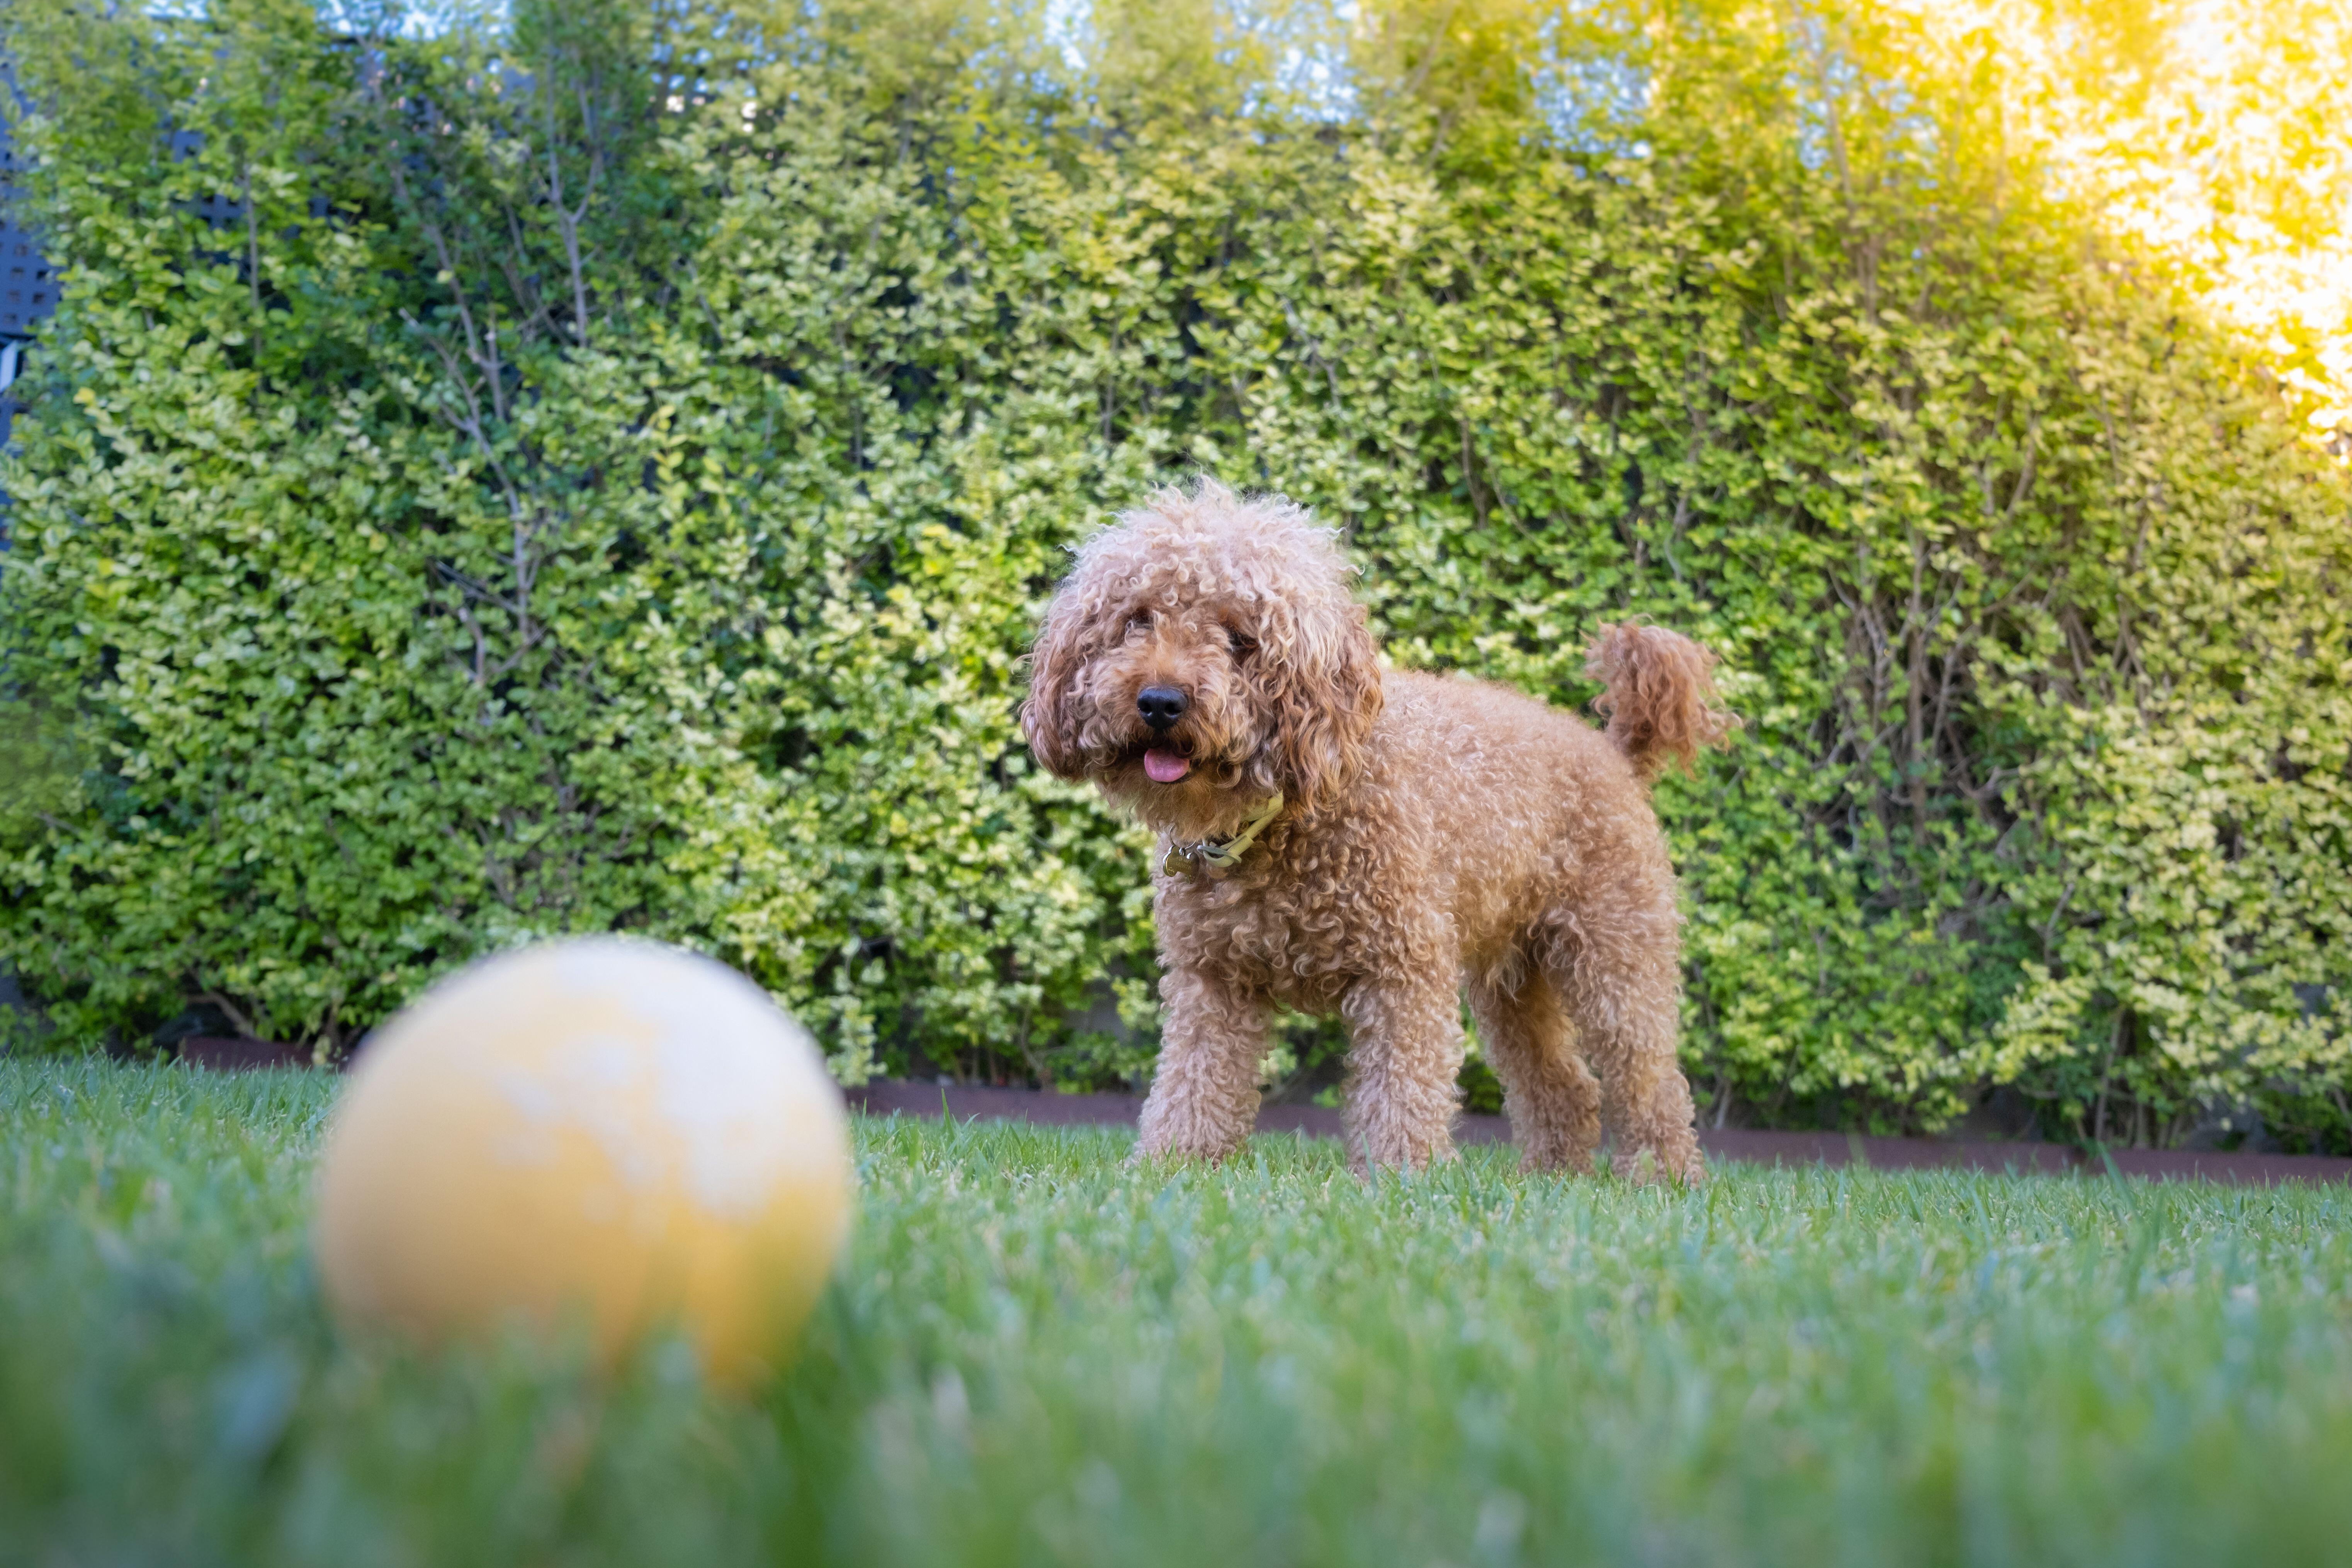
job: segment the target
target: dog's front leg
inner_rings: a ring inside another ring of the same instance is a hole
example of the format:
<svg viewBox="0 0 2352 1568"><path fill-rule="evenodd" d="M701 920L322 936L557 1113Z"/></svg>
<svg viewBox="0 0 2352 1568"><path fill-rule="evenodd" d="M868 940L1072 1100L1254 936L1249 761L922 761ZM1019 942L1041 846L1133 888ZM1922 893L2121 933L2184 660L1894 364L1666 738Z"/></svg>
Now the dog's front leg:
<svg viewBox="0 0 2352 1568"><path fill-rule="evenodd" d="M1161 978L1163 1039L1150 1090L1141 1111L1138 1153L1144 1157L1176 1155L1219 1160L1239 1149L1253 1130L1259 1102L1258 1077L1265 1048L1270 1008L1265 1001L1232 985L1223 978L1198 969L1171 968Z"/></svg>
<svg viewBox="0 0 2352 1568"><path fill-rule="evenodd" d="M1450 1130L1457 1107L1457 1079L1465 1052L1458 993L1451 972L1434 973L1435 966L1398 963L1391 973L1357 982L1342 999L1341 1013L1350 1031L1349 1072L1343 1117L1352 1161L1360 1173L1383 1166L1417 1170L1454 1153Z"/></svg>

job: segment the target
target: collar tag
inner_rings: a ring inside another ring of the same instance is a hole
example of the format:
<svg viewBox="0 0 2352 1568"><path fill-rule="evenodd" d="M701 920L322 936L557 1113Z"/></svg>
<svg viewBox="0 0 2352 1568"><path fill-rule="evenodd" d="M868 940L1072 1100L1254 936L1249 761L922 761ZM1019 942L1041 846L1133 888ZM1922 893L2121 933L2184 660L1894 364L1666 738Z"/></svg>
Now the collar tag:
<svg viewBox="0 0 2352 1568"><path fill-rule="evenodd" d="M1256 839L1285 806L1285 796L1278 790L1254 814L1233 837L1221 841L1203 840L1190 844L1171 844L1161 864L1161 874L1171 878L1195 868L1204 870L1213 879L1229 875Z"/></svg>

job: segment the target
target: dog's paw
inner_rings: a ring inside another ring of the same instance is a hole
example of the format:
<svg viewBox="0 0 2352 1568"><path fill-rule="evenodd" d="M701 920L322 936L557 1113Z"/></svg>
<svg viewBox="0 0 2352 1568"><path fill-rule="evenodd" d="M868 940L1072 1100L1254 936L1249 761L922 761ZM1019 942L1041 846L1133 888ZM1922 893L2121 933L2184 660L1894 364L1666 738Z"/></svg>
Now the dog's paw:
<svg viewBox="0 0 2352 1568"><path fill-rule="evenodd" d="M1611 1161L1612 1174L1635 1185L1676 1184L1686 1188L1703 1185L1707 1178L1704 1160L1696 1148L1682 1161L1666 1158L1652 1146L1615 1152Z"/></svg>
<svg viewBox="0 0 2352 1568"><path fill-rule="evenodd" d="M1129 1170L1168 1172L1189 1167L1212 1167L1221 1164L1237 1152L1240 1146L1210 1148L1176 1145L1159 1146L1139 1142L1123 1163Z"/></svg>

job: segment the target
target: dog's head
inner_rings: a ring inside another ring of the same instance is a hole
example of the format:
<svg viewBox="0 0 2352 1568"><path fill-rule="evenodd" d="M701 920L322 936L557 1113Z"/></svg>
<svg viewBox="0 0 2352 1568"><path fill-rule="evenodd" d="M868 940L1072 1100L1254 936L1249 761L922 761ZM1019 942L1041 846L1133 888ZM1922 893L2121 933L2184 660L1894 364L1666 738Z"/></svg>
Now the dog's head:
<svg viewBox="0 0 2352 1568"><path fill-rule="evenodd" d="M1354 774L1382 700L1376 649L1347 584L1351 572L1329 531L1316 526L1304 510L1277 499L1243 500L1206 479L1191 493L1166 489L1085 545L1049 608L1033 656L1031 690L1021 719L1035 758L1057 776L1094 781L1111 799L1132 805L1146 821L1184 838L1227 835L1275 790L1312 812Z"/></svg>

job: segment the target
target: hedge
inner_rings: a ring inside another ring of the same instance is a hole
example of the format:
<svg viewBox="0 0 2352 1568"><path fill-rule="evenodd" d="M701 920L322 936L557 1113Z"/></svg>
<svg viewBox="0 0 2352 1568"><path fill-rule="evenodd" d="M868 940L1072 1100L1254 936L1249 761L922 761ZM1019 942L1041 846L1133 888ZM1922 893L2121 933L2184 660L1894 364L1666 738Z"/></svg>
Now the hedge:
<svg viewBox="0 0 2352 1568"><path fill-rule="evenodd" d="M7 13L34 209L68 279L0 484L12 500L0 612L16 783L0 812L0 957L47 1006L58 1046L136 1045L193 1020L341 1051L429 979L482 952L562 931L639 930L740 964L817 1027L844 1079L908 1070L1080 1086L1139 1079L1155 1039L1143 840L1027 762L1012 722L1026 637L1071 542L1156 482L1196 472L1294 495L1346 529L1391 658L1587 702L1580 647L1597 623L1645 614L1711 641L1749 726L1734 752L1659 793L1688 900L1687 1062L1710 1118L1933 1130L2006 1085L2053 1132L2163 1143L2229 1117L2290 1147L2351 1147L2351 532L2344 473L2296 445L2291 404L2165 277L2102 238L1986 130L1982 80L1937 78L1864 10L1366 4L1350 25L1167 2L1097 5L1079 36L970 0L776 9L518 2L501 26L331 28L291 0L236 0L199 17L20 0ZM1333 1038L1298 1025L1276 1068L1316 1070Z"/></svg>

